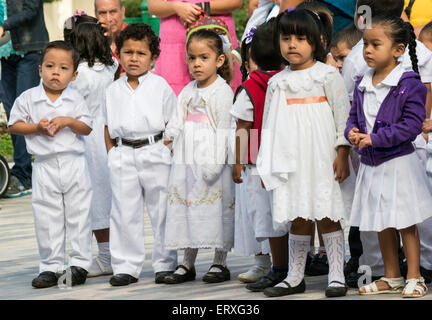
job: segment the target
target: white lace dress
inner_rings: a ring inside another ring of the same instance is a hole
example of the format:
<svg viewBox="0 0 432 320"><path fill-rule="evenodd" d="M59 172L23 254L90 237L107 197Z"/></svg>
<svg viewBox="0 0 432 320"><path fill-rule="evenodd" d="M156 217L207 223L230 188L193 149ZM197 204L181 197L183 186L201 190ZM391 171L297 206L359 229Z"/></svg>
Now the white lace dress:
<svg viewBox="0 0 432 320"><path fill-rule="evenodd" d="M320 220L327 217L336 222L343 219L346 212L339 183L335 179L333 164L338 146L350 144L343 136L350 105L342 78L336 69L317 61L312 67L304 70L293 71L288 67L270 80L265 105L261 145L257 162L257 168L267 190L273 190L273 223L276 230L288 230L289 222L299 217L310 220Z"/></svg>
<svg viewBox="0 0 432 320"><path fill-rule="evenodd" d="M222 248L228 251L232 248L234 241L234 186L231 176L231 166L225 164L228 148L228 139L217 138L217 129L225 129L229 135L230 119L230 109L232 104L233 92L221 77L216 82L204 89L197 89L195 80L185 88L178 98L179 104L176 116L168 124L166 134L170 139L174 138L173 148L174 160L170 173L165 245L169 249L198 248ZM217 153L220 157L221 162L215 161Z"/></svg>

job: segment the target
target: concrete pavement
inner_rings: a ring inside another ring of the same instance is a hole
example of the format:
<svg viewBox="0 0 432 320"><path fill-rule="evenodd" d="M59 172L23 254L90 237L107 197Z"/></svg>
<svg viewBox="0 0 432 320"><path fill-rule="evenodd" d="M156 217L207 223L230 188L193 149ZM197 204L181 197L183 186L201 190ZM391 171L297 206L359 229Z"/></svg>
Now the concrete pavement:
<svg viewBox="0 0 432 320"><path fill-rule="evenodd" d="M0 199L0 274L0 300L76 300L241 300L270 300L261 293L249 292L237 279L237 275L248 269L253 264L253 257L242 257L232 252L228 254L227 264L231 272L231 280L220 284L207 284L200 280L212 263L213 257L213 250L199 250L196 267L197 271L197 280L178 285L154 284L154 276L151 268L152 232L147 214L145 231L147 256L143 270L138 283L123 287L112 287L108 283L110 276L87 279L86 284L67 289L60 289L56 287L44 289L34 289L31 285L31 280L38 275L39 258L31 208L31 195L19 198L13 199ZM327 275L316 277L306 277L306 292L302 294L283 297L276 299L289 300L317 300L326 299L324 292L327 285ZM358 295L356 290L350 289L347 296L339 299L346 300L361 300L365 298ZM396 300L403 299L398 295L376 295L371 298L377 300ZM420 300L432 300L432 292ZM179 262L182 262L182 251L179 251ZM93 246L96 255L97 246L94 239Z"/></svg>

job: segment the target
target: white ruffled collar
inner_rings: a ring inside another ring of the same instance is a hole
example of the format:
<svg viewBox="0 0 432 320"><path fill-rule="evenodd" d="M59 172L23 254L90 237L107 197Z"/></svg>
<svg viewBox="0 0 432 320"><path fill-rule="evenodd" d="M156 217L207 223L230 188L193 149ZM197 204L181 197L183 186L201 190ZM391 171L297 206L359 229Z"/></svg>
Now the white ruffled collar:
<svg viewBox="0 0 432 320"><path fill-rule="evenodd" d="M336 68L333 67L318 61L311 67L306 69L300 70L291 70L289 66L284 69L283 71L271 78L270 83L275 83L276 82L279 87L284 90L289 89L293 92L297 92L301 90L311 91L317 83L323 84L327 76L331 73L338 72Z"/></svg>

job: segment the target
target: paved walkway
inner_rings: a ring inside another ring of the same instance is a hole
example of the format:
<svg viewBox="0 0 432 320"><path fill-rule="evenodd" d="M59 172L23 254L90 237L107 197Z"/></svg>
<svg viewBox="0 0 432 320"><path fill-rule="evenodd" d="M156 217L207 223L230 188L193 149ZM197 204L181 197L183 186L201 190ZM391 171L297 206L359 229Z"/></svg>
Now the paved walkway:
<svg viewBox="0 0 432 320"><path fill-rule="evenodd" d="M228 256L228 265L231 271L232 280L219 284L207 284L201 281L201 278L208 269L212 262L213 250L201 250L198 254L196 267L197 271L197 281L176 285L156 285L151 267L152 233L147 214L145 233L146 239L147 256L144 267L138 283L125 287L111 287L108 282L109 276L88 279L84 285L74 287L70 289L60 289L56 287L44 289L33 289L30 282L38 273L39 258L34 230L31 208L31 195L15 199L0 199L0 274L0 300L20 299L53 300L92 300L96 299L107 300L230 300L254 300L269 299L261 293L250 292L236 279L238 274L245 271L253 262L253 257L243 257L230 252ZM326 299L324 293L327 283L327 276L306 277L307 292L303 294L284 297L278 299L291 300L307 299L312 300ZM347 296L339 299L356 300L365 299L358 295L356 290L350 289ZM372 296L374 300L401 299L399 295L380 295ZM432 299L432 294L430 293L422 299ZM98 248L94 240L93 246L95 254ZM182 262L182 251L178 260Z"/></svg>

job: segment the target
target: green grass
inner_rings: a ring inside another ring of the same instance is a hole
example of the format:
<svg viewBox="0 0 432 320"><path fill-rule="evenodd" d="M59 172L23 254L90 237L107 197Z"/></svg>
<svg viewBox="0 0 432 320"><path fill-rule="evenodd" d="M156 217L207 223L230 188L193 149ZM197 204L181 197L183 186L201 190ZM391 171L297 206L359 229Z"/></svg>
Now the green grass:
<svg viewBox="0 0 432 320"><path fill-rule="evenodd" d="M0 153L6 160L11 161L13 160L13 147L11 137L9 134L5 133L0 135Z"/></svg>
<svg viewBox="0 0 432 320"><path fill-rule="evenodd" d="M233 13L233 17L235 22L237 39L240 41L244 31L248 18L248 6L249 0L244 0L243 3L243 8L235 11Z"/></svg>

